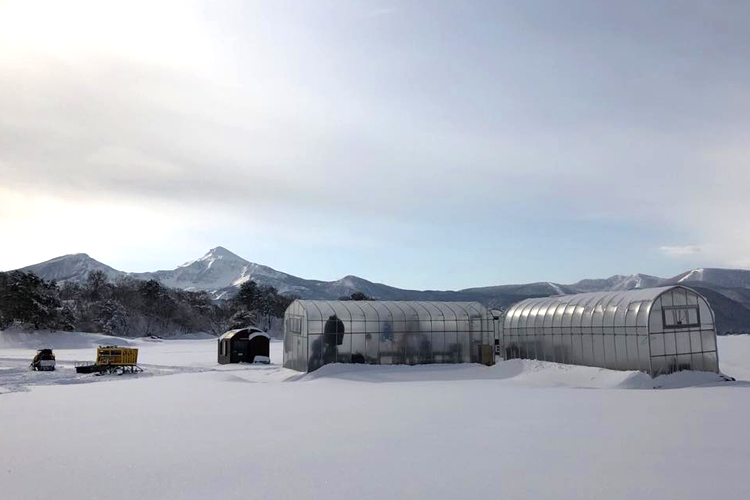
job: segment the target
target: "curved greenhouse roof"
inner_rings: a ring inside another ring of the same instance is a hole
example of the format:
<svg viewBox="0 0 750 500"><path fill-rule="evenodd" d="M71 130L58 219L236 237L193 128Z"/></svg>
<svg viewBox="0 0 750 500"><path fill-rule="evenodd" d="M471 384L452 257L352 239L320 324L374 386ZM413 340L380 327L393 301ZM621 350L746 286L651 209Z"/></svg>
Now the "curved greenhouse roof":
<svg viewBox="0 0 750 500"><path fill-rule="evenodd" d="M441 302L419 301L356 301L350 300L336 301L314 300L297 300L296 302L305 312L308 320L327 319L334 314L339 318L343 320L369 321L390 319L392 321L402 321L414 319L425 320L457 320L479 315L487 315L487 309L478 302Z"/></svg>
<svg viewBox="0 0 750 500"><path fill-rule="evenodd" d="M714 319L714 314L705 298L690 288L680 285L623 291L576 294L523 300L510 308L503 319L502 337L506 358L527 358L620 369L636 369L655 374L687 369L718 371Z"/></svg>

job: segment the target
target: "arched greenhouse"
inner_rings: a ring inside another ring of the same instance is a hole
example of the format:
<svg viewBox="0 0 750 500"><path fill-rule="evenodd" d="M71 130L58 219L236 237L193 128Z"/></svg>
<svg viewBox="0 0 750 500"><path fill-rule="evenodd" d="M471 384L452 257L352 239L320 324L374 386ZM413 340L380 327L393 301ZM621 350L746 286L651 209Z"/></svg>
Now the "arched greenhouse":
<svg viewBox="0 0 750 500"><path fill-rule="evenodd" d="M486 362L494 341L493 319L485 307L475 302L344 301L295 300L285 311L283 366L300 371L313 371L325 364L334 363L402 364Z"/></svg>
<svg viewBox="0 0 750 500"><path fill-rule="evenodd" d="M686 369L691 370L719 372L714 313L705 298L690 288L680 285L675 286L625 291L589 293L524 300L512 306L504 316L500 338L505 359L521 358L542 360L623 370L641 370L654 376Z"/></svg>

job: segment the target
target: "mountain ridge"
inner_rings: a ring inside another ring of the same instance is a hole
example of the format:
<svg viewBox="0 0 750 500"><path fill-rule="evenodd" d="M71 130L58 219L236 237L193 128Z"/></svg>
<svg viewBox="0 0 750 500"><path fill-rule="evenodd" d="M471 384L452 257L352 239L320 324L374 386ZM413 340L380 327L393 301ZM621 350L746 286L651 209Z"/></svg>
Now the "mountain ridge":
<svg viewBox="0 0 750 500"><path fill-rule="evenodd" d="M102 270L111 281L125 276L145 280L153 279L168 287L207 291L215 300L232 297L245 281L254 280L260 285L272 285L283 295L314 299L336 299L356 291L381 300L476 300L490 307L504 308L523 298L577 293L626 290L678 284L686 284L715 293L727 320L723 326L728 332L739 328L750 332L750 271L737 269L702 268L686 271L670 278L662 278L646 274L614 275L607 278L586 278L570 284L542 282L475 287L458 290L408 290L370 281L354 275L347 275L337 280L329 281L304 279L245 259L219 245L197 259L186 262L174 269L149 272L126 272L115 269L83 253L65 255L19 269L33 272L44 279L79 283L83 282L91 271Z"/></svg>
<svg viewBox="0 0 750 500"><path fill-rule="evenodd" d="M699 281L729 288L750 288L750 270L714 268L693 269L669 278L662 278L646 274L614 275L607 278L587 278L568 284L549 282L538 282L496 285L455 290L417 290L397 288L383 283L378 283L350 274L333 281L327 281L301 278L245 259L223 247L219 246L211 249L201 257L178 266L174 269L149 272L128 272L115 269L83 253L68 254L18 269L33 272L43 278L60 282L83 282L90 271L103 270L111 278L129 276L139 279L154 279L167 286L178 288L209 291L239 286L249 279L255 279L261 284L269 284L278 288L280 292L291 293L305 286L327 295L349 291L370 291L372 295L382 299L377 292L386 290L411 293L442 293L489 294L496 293L531 294L563 294L636 289ZM284 282L278 286L272 282Z"/></svg>

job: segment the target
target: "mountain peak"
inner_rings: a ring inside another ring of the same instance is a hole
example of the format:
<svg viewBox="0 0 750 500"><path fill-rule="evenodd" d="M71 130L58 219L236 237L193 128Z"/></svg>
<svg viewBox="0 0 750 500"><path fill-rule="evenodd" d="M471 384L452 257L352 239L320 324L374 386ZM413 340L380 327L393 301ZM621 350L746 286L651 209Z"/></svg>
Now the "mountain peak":
<svg viewBox="0 0 750 500"><path fill-rule="evenodd" d="M86 253L72 253L53 258L40 264L48 264L64 262L68 262L70 263L74 262L81 263L92 263L98 265L104 265Z"/></svg>
<svg viewBox="0 0 750 500"><path fill-rule="evenodd" d="M352 280L364 281L363 278L361 278L357 276L349 274L340 279L339 281Z"/></svg>
<svg viewBox="0 0 750 500"><path fill-rule="evenodd" d="M75 254L70 254L63 257L64 258L76 258L90 260L95 260L86 253L73 253Z"/></svg>
<svg viewBox="0 0 750 500"><path fill-rule="evenodd" d="M223 259L240 260L244 261L245 260L236 254L221 246L216 247L211 249L205 254L201 260L210 259Z"/></svg>
<svg viewBox="0 0 750 500"><path fill-rule="evenodd" d="M102 271L107 275L108 279L113 280L126 274L102 263L96 260L85 253L76 253L57 257L41 263L19 269L25 272L31 272L45 279L58 281L59 283L63 283L67 281L76 282L84 281L90 272L95 270Z"/></svg>

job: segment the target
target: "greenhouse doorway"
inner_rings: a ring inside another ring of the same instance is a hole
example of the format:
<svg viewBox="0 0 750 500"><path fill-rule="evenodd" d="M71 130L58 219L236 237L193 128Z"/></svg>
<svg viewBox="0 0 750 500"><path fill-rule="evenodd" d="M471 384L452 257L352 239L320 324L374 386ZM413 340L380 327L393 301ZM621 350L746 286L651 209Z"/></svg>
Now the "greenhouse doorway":
<svg viewBox="0 0 750 500"><path fill-rule="evenodd" d="M472 316L469 320L469 324L471 348L480 363L488 366L493 365L495 361L494 352L494 348L491 344L489 332L482 326L482 318L478 316Z"/></svg>

